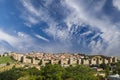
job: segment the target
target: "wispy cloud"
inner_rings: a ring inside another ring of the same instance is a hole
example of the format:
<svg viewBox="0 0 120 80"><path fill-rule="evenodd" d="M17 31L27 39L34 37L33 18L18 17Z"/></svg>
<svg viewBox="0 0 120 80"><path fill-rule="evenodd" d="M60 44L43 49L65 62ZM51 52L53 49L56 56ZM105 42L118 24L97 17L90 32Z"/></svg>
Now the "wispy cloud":
<svg viewBox="0 0 120 80"><path fill-rule="evenodd" d="M36 34L35 36L38 38L47 42L48 42L50 41L46 38L40 35Z"/></svg>
<svg viewBox="0 0 120 80"><path fill-rule="evenodd" d="M67 46L76 45L71 43L73 42L71 41L74 30L72 29L73 25L75 25L77 26L76 29L80 29L78 27L85 25L89 25L92 28L100 30L101 33L102 31L102 34L98 32L93 36L89 39L91 40L89 44L85 43L84 45L90 47L92 52L90 53L95 53L93 52L100 53L104 53L109 54L113 53L113 51L117 53L120 52L120 50L118 49L120 46L120 41L119 43L120 38L120 34L118 26L112 22L111 21L102 11L104 10L102 10L106 2L106 0L94 1L96 0L87 0L87 2L86 4L86 0L62 0L60 1L62 5L70 11L63 20L64 23L66 24L67 28L63 29L59 29L59 27L64 27L58 24L60 23L54 20L50 15L49 10L47 10L49 6L52 2L52 0L48 1L46 1L46 5L45 3L46 8L39 7L35 7L31 0L21 0L21 2L27 12L23 12L22 16L23 16L24 19L30 23L30 25L38 24L41 21L43 21L47 23L49 27L48 28L43 30L48 36L51 36L55 39L53 40L58 40L64 43L64 45L65 45L69 43L70 44ZM37 34L35 36L38 38L48 42L50 41L44 37ZM92 30L90 30L88 31L79 35L83 37L92 33ZM119 1L117 0L113 0L113 5L119 9L119 4L118 6ZM98 36L101 38L96 41L93 39L97 37ZM78 42L79 40L83 40L84 43L84 41L85 40L79 38ZM65 11L67 11L63 9L63 13ZM66 43L67 41L68 43ZM81 45L80 43L79 45Z"/></svg>
<svg viewBox="0 0 120 80"><path fill-rule="evenodd" d="M35 41L34 38L33 38L27 34L26 34L22 32L17 32L16 31L17 35L13 35L9 33L9 34L3 30L0 29L0 41L1 45L0 48L1 46L0 50L3 52L8 51L19 51L24 52L29 51L30 48L33 48L34 45L34 47L37 46L36 43L33 41ZM37 48L39 47L35 47Z"/></svg>
<svg viewBox="0 0 120 80"><path fill-rule="evenodd" d="M116 25L111 22L102 12L100 12L101 18L96 17L99 16L95 13L97 13L96 8L95 10L93 9L94 10L89 9L93 6L93 7L100 6L102 7L99 7L99 11L103 11L101 10L102 8L103 5L104 7L105 0L101 1L98 1L100 5L94 4L96 5L92 5L92 3L95 3L91 1L90 0L91 5L90 6L89 8L86 8L85 2L82 0L78 1L80 0L65 0L66 4L64 5L69 8L70 10L71 8L71 12L72 12L70 16L68 16L67 20L66 18L66 22L67 24L71 24L70 26L75 23L79 25L80 22L80 26L82 22L83 23L84 23L97 28L100 29L101 32L104 32L101 34L100 35L103 40L102 44L101 41L96 41L98 42L92 41L91 40L91 44L88 45L92 46L93 54L94 52L98 53L101 52L105 52L107 55L107 53L109 54L113 52L113 51L110 50L109 48L110 48L109 46L113 47L112 48L112 50L116 49L120 44L118 40L120 39L119 37L120 35L118 34L120 34L119 30ZM104 43L108 44L107 49L104 50L104 45L105 45ZM115 45L114 42L118 44ZM120 52L120 51L116 51L116 52ZM77 21L78 23L76 23ZM114 43L114 47L113 45ZM114 41L111 41L112 40Z"/></svg>
<svg viewBox="0 0 120 80"><path fill-rule="evenodd" d="M50 36L51 36L55 39L64 40L68 37L68 33L66 32L69 32L64 29L62 29L62 30L57 27L63 27L61 26L57 26L60 24L54 20L50 15L50 13L48 9L46 9L50 7L51 6L47 6L54 0L46 1L46 3L44 4L46 7L47 8L37 7L36 7L33 5L31 0L25 1L27 0L21 0L22 5L24 6L25 10L29 11L25 13L27 14L24 14L22 15L24 19L28 21L28 23L24 23L29 26L39 23L41 21L43 21L47 23L49 27L46 29L42 31L46 31L44 32L49 35Z"/></svg>
<svg viewBox="0 0 120 80"><path fill-rule="evenodd" d="M32 0L26 0L28 1L25 0L21 0L21 2L22 2L24 7L30 12L34 15L39 16L40 16L40 15L39 11L36 10L34 6L29 2Z"/></svg>
<svg viewBox="0 0 120 80"><path fill-rule="evenodd" d="M0 31L0 41L5 41L9 43L10 45L14 46L14 45L16 42L17 40L18 42L17 38L10 35L1 30Z"/></svg>
<svg viewBox="0 0 120 80"><path fill-rule="evenodd" d="M116 7L119 11L120 9L120 0L113 0L113 4L115 8Z"/></svg>
<svg viewBox="0 0 120 80"><path fill-rule="evenodd" d="M45 11L47 10L41 7L35 7L32 2L31 0L26 0L28 1L24 0L20 0L20 2L21 2L23 6L25 11L22 11L22 18L26 20L27 21L29 21L27 22L31 24L29 25L33 25L39 23L40 21L44 21L48 23L52 23L56 24L54 22L50 17L47 11ZM51 3L49 2L51 1L47 1L48 3L46 3L46 7L47 5L47 4Z"/></svg>

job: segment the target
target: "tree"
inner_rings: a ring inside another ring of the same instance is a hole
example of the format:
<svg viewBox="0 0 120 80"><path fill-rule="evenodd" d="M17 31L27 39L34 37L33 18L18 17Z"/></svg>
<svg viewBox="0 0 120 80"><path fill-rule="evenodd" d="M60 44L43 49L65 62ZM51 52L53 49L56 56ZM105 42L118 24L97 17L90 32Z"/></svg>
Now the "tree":
<svg viewBox="0 0 120 80"><path fill-rule="evenodd" d="M40 70L39 70L35 68L12 68L11 70L0 73L0 80L99 80L93 75L95 74L93 70L86 66L78 65L80 66L70 66L66 68L64 68L59 65L53 65L49 64L40 68L42 69Z"/></svg>
<svg viewBox="0 0 120 80"><path fill-rule="evenodd" d="M10 62L7 62L6 65L10 65Z"/></svg>
<svg viewBox="0 0 120 80"><path fill-rule="evenodd" d="M71 67L71 66L66 68L66 76L65 74L64 79L67 79L70 80L68 79L73 80L96 80L96 77L94 75L94 71L88 67L86 66L81 66L77 65L79 66Z"/></svg>
<svg viewBox="0 0 120 80"><path fill-rule="evenodd" d="M106 76L108 76L110 71L110 69L109 65L105 64L101 64L100 67L104 69Z"/></svg>
<svg viewBox="0 0 120 80"><path fill-rule="evenodd" d="M42 75L44 76L44 80L62 80L62 78L64 74L65 69L59 65L53 65L50 64L46 65L46 66L41 68Z"/></svg>
<svg viewBox="0 0 120 80"><path fill-rule="evenodd" d="M120 76L120 62L118 62L117 61L116 66L113 72L115 74L119 74Z"/></svg>

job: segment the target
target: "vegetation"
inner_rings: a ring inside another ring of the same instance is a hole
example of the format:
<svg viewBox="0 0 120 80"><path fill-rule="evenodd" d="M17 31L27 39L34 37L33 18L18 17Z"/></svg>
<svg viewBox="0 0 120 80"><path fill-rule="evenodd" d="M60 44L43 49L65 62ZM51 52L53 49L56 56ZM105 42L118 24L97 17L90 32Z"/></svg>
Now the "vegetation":
<svg viewBox="0 0 120 80"><path fill-rule="evenodd" d="M106 76L107 77L108 76L110 72L110 68L109 64L104 64L104 63L99 66L104 69Z"/></svg>
<svg viewBox="0 0 120 80"><path fill-rule="evenodd" d="M8 56L2 56L4 57L0 57L0 64L13 62L12 58Z"/></svg>
<svg viewBox="0 0 120 80"><path fill-rule="evenodd" d="M119 74L120 76L120 61L119 61L114 65L115 69L113 71L114 74Z"/></svg>
<svg viewBox="0 0 120 80"><path fill-rule="evenodd" d="M74 67L68 67L66 68L66 72L65 79L68 80L97 80L97 79L94 75L94 71L88 67L84 66L78 66Z"/></svg>
<svg viewBox="0 0 120 80"><path fill-rule="evenodd" d="M41 70L39 70L35 68L27 68L29 69L23 68L12 68L11 70L0 73L0 80L98 80L100 79L96 79L98 78L94 76L94 71L88 67L84 66L78 66L72 67L72 66L65 68L64 68L59 65L52 65L48 64L47 66L43 67L41 67Z"/></svg>

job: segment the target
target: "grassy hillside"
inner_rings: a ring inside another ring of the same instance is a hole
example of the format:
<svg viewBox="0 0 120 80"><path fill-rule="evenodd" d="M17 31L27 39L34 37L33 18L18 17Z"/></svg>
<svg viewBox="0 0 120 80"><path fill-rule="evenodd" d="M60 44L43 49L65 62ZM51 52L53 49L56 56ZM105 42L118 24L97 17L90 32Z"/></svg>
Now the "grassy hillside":
<svg viewBox="0 0 120 80"><path fill-rule="evenodd" d="M12 58L11 58L8 56L4 57L0 57L0 64L6 63L9 62L13 62Z"/></svg>

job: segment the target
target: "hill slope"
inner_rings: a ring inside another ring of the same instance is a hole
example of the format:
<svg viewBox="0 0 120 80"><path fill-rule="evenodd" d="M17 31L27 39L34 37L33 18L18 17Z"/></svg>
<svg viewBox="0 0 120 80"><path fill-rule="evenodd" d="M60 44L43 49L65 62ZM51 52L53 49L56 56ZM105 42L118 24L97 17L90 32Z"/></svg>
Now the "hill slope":
<svg viewBox="0 0 120 80"><path fill-rule="evenodd" d="M4 56L6 57L0 57L0 64L11 62L13 62L12 58L8 56Z"/></svg>

